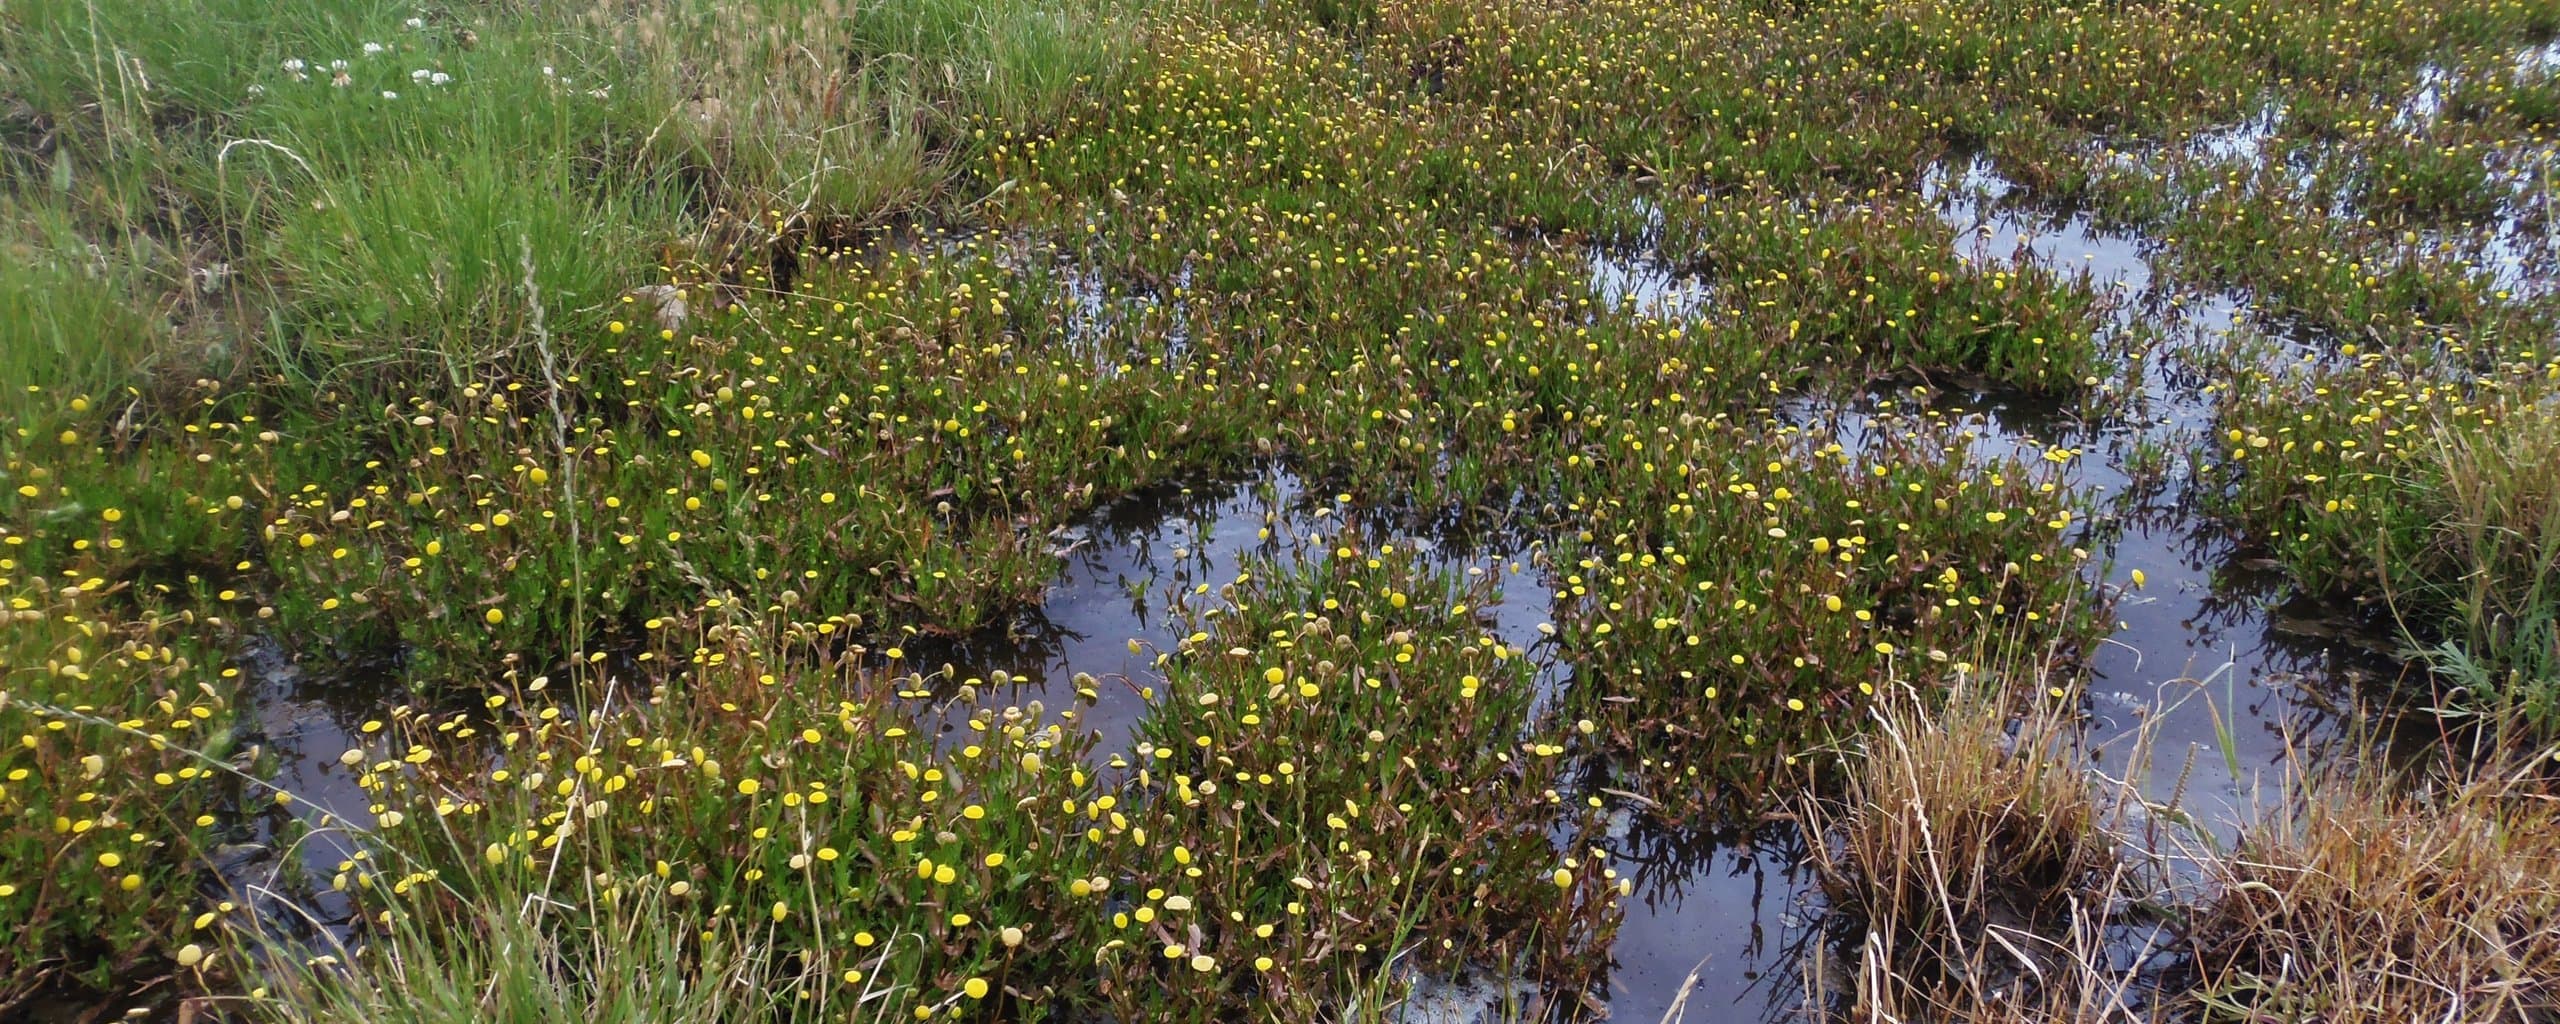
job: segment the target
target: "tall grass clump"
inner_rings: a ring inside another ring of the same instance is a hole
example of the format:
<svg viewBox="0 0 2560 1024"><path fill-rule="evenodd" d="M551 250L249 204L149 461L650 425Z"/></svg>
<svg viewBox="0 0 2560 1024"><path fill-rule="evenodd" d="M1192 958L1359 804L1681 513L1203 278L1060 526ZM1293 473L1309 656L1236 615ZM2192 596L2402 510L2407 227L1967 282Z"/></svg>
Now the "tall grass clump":
<svg viewBox="0 0 2560 1024"><path fill-rule="evenodd" d="M992 138L1046 131L1088 95L1106 88L1136 53L1137 28L1128 10L1098 0L963 2L956 0L802 0L746 6L689 0L655 0L640 5L600 5L588 16L623 52L666 106L666 117L648 137L709 189L700 199L735 212L732 224L781 233L921 212L953 187L967 156Z"/></svg>
<svg viewBox="0 0 2560 1024"><path fill-rule="evenodd" d="M2560 1011L2560 803L2512 778L2488 777L2434 791L2409 791L2377 776L2332 776L2315 777L2297 801L2297 810L2255 828L2232 854L2204 862L2220 894L2198 911L2190 924L2202 1012L2209 1020L2364 1022L2451 1021L2529 1024Z"/></svg>
<svg viewBox="0 0 2560 1024"><path fill-rule="evenodd" d="M663 896L647 893L630 900L616 917L564 934L571 926L547 911L547 897L530 889L439 912L439 918L405 917L356 948L333 952L271 946L265 996L251 1003L254 1019L272 1024L448 1024L460 1021L536 1024L575 1020L601 1024L713 1024L764 1019L773 1012L776 994L757 983L767 951L754 924L732 919L698 923L676 913Z"/></svg>
<svg viewBox="0 0 2560 1024"><path fill-rule="evenodd" d="M2429 660L2465 689L2457 702L2482 711L2517 716L2528 729L2541 733L2560 725L2560 471L2560 410L2546 401L2513 406L2477 430L2438 428L2426 455L2438 484L2421 493L2422 506L2437 524L2425 543L2407 559L2406 598L2420 609L2441 609L2443 642L2426 652Z"/></svg>
<svg viewBox="0 0 2560 1024"><path fill-rule="evenodd" d="M2113 808L2069 755L2066 719L2047 711L2015 718L1987 686L1960 686L1934 711L1908 692L1878 704L1877 729L1853 758L1837 795L1807 803L1806 824L1821 836L1814 865L1823 892L1841 918L1840 955L1854 962L1852 983L1833 995L1860 1019L2113 1020L2122 1010L2129 977L2109 977L2102 933L2126 893L2133 866L2121 852Z"/></svg>
<svg viewBox="0 0 2560 1024"><path fill-rule="evenodd" d="M132 301L134 294L161 286L154 276L161 261L126 250L91 248L60 211L0 199L0 279L0 384L0 418L23 422L51 409L55 401L32 397L29 387L104 402L126 388L148 383L157 367L174 368L179 362L170 319Z"/></svg>

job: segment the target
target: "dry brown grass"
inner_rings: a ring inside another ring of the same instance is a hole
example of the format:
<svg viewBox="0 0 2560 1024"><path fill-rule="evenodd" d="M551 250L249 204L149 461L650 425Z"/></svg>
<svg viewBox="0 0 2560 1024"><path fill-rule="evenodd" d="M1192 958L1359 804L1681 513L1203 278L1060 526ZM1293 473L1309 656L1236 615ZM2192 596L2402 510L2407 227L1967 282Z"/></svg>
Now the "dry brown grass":
<svg viewBox="0 0 2560 1024"><path fill-rule="evenodd" d="M1125 63L1135 51L1136 30L1119 7L1100 3L1032 4L978 0L798 0L753 6L698 0L607 0L590 9L587 22L650 78L653 93L669 105L650 142L709 175L715 193L708 198L750 223L790 223L806 217L864 222L921 209L959 173L953 156L998 125L1017 131L1045 131Z"/></svg>
<svg viewBox="0 0 2560 1024"><path fill-rule="evenodd" d="M2429 1022L2545 1022L2560 1020L2560 801L2511 776L2490 778L2435 793L2401 792L2379 777L2315 780L2290 818L2261 825L2230 855L2205 862L2220 893L2197 913L2192 929L2201 1004L2208 1019L2255 1022L2318 1021L2330 1024Z"/></svg>
<svg viewBox="0 0 2560 1024"><path fill-rule="evenodd" d="M2107 969L2106 926L2130 887L2133 869L2112 826L2116 816L2100 790L2066 754L2062 721L2041 712L2016 718L1987 695L1959 690L1936 712L1909 698L1891 702L1878 712L1879 730L1853 764L1839 798L1808 807L1808 826L1827 836L1815 864L1832 907L1857 926L1841 936L1846 966L1809 971L1831 979L1816 997L1858 1020L2094 1021L2127 1019L2128 978Z"/></svg>

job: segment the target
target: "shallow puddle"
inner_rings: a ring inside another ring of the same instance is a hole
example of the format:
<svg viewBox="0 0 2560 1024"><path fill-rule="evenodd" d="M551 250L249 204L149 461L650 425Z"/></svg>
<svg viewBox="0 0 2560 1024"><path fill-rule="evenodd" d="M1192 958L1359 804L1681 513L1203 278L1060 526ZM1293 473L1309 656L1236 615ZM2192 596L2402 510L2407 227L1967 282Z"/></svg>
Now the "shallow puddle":
<svg viewBox="0 0 2560 1024"><path fill-rule="evenodd" d="M1157 657L1175 649L1197 620L1224 607L1220 591L1258 563L1283 565L1315 557L1348 530L1368 549L1384 544L1421 552L1436 571L1475 577L1496 575L1501 599L1475 609L1479 625L1497 641L1538 658L1542 703L1551 698L1562 668L1540 654L1541 626L1551 621L1553 596L1545 581L1541 548L1510 530L1477 535L1389 529L1358 513L1344 495L1313 495L1293 472L1269 465L1243 478L1163 486L1121 498L1050 538L1064 565L1038 607L994 629L956 640L918 645L912 657L926 672L943 671L942 683L992 687L1018 705L1038 700L1048 709L1066 709L1070 726L1098 735L1097 758L1127 751L1158 679Z"/></svg>
<svg viewBox="0 0 2560 1024"><path fill-rule="evenodd" d="M2124 339L2138 328L2155 339L2129 372L2127 414L2092 419L2049 405L1990 394L1936 395L1931 410L1953 419L1977 457L2035 459L2058 448L2075 454L2062 468L2064 482L2087 493L2100 510L2090 539L2105 576L2092 582L2116 594L2117 631L2091 659L2089 737L2099 750L2097 769L2122 778L2138 738L2150 746L2143 791L2154 800L2177 805L2225 841L2278 793L2289 758L2341 740L2358 699L2395 683L2403 667L2390 656L2392 646L2355 612L2292 596L2285 576L2199 512L2193 488L2193 453L2213 444L2211 383L2188 360L2225 348L2250 312L2231 297L2174 293L2154 277L2147 259L2160 243L2132 234L2100 232L2088 218L1996 209L2012 189L1978 161L1937 197L1946 222L1977 242L1969 259L2025 260L2086 272L2092 289L2112 299L2110 331ZM1871 399L1841 418L1851 440L1875 423ZM2282 355L2322 358L2318 346L2296 341Z"/></svg>
<svg viewBox="0 0 2560 1024"><path fill-rule="evenodd" d="M261 636L252 638L232 661L247 682L239 702L245 741L259 766L271 768L264 786L239 785L225 840L213 852L205 897L237 902L270 940L324 950L343 942L356 913L352 900L332 883L343 867L364 850L363 835L375 825L371 798L358 783L363 761L382 756L365 738L363 723L383 716L397 684L380 672L322 673L308 671L280 642Z"/></svg>
<svg viewBox="0 0 2560 1024"><path fill-rule="evenodd" d="M1716 293L1710 281L1666 264L1648 251L1595 246L1586 254L1590 267L1590 288L1599 303L1608 308L1629 310L1639 315L1668 320L1691 318L1706 310Z"/></svg>

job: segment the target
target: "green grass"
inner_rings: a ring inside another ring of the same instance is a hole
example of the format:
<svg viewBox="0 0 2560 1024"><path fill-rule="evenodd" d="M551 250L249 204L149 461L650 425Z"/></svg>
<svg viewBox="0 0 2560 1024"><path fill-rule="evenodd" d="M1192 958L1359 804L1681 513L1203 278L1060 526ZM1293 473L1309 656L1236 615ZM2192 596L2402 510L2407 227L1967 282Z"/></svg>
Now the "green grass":
<svg viewBox="0 0 2560 1024"><path fill-rule="evenodd" d="M186 369L253 381L280 374L308 389L381 384L424 369L459 385L491 366L510 367L530 311L518 282L518 239L533 243L535 276L565 326L596 327L617 294L660 278L671 251L717 265L748 257L756 229L800 238L820 222L861 224L916 211L950 193L990 119L1025 128L1055 120L1074 97L1107 84L1133 40L1128 24L1097 8L817 4L749 10L744 23L707 4L674 1L621 8L564 3L426 11L388 4L306 9L210 0L172 7L83 1L18 4L5 14L6 92L23 146L12 152L11 191L50 188L65 234L102 247L107 265L130 268L132 301L145 308L183 304L193 315L122 325L151 356L187 355L149 342L160 332L257 339L265 357L248 366L210 362Z"/></svg>
<svg viewBox="0 0 2560 1024"><path fill-rule="evenodd" d="M525 1024L572 1019L614 1024L704 1024L757 1018L775 1010L775 995L748 983L766 966L756 958L763 951L751 926L730 926L696 933L667 903L651 898L634 899L616 924L565 938L551 915L516 908L539 905L493 895L485 905L451 911L449 916L405 921L368 946L342 954L279 947L269 981L271 996L256 1002L247 1017L284 1024L430 1024L480 1020ZM885 1020L886 1011L854 1002L855 1019ZM216 970L223 965L200 962L196 970Z"/></svg>
<svg viewBox="0 0 2560 1024"><path fill-rule="evenodd" d="M2498 720L2519 719L2529 731L2547 731L2560 722L2560 485L2547 470L2560 458L2560 418L2545 404L2498 409L2481 418L2478 431L2440 430L2432 457L2439 482L2430 499L2416 503L2437 517L2428 549L2405 557L2417 575L2389 581L2398 603L2415 615L2433 614L2441 620L2430 631L2445 636L2435 655L2466 688L2451 704Z"/></svg>

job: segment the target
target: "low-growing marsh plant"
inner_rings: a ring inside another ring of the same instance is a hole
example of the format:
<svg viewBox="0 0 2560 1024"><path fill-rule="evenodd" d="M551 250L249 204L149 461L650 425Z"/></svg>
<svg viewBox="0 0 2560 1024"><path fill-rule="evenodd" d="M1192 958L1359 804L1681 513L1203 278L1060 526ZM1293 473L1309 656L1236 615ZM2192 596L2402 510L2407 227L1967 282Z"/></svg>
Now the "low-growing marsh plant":
<svg viewBox="0 0 2560 1024"><path fill-rule="evenodd" d="M198 857L215 842L229 786L218 759L231 751L231 693L215 678L200 621L189 613L118 614L124 586L74 580L56 588L39 579L9 581L10 623L0 650L0 852L0 1006L50 980L70 989L109 989L158 972L187 936L205 934L209 921L194 918Z"/></svg>
<svg viewBox="0 0 2560 1024"><path fill-rule="evenodd" d="M1613 925L1617 883L1599 855L1551 845L1563 748L1526 717L1531 681L1524 662L1484 636L1424 627L1464 612L1469 590L1421 569L1411 554L1341 540L1324 570L1253 573L1227 589L1238 611L1206 623L1162 662L1167 678L1131 755L1108 773L1091 764L1091 743L1038 704L1011 706L964 685L939 709L900 651L845 650L833 623L789 621L714 598L676 677L611 707L573 710L547 685L493 695L480 715L399 711L383 729L399 741L370 757L362 781L381 807L383 841L413 859L355 866L344 881L377 920L446 921L503 897L540 905L565 944L623 926L632 905L649 905L705 929L745 918L764 944L758 983L787 993L785 1015L806 1016L885 990L899 1016L1104 1010L1128 1019L1220 1019L1251 1005L1291 1020L1319 1020L1395 957L1448 967L1459 950L1567 982L1589 978ZM460 738L503 752L495 761L454 749ZM475 940L436 927L437 942Z"/></svg>

